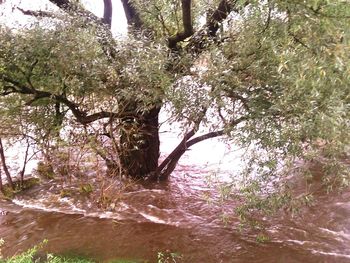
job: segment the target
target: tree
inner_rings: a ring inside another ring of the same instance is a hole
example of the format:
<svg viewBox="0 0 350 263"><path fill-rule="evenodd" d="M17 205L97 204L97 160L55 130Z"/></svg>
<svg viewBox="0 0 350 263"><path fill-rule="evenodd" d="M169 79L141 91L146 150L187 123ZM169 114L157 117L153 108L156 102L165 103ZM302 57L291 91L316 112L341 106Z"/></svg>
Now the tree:
<svg viewBox="0 0 350 263"><path fill-rule="evenodd" d="M0 118L17 120L25 125L39 142L51 142L53 146L73 135L74 140L88 141L90 147L104 159L109 168L135 178L167 179L188 147L205 140L221 136L251 150L247 172L274 175L282 160L308 156L321 148L324 157L338 161L347 151L349 136L349 28L350 7L348 3L338 0L332 2L324 0L302 1L293 0L245 1L234 0L208 1L167 1L121 0L129 27L129 35L123 38L113 38L111 33L112 1L104 0L104 15L102 19L87 11L79 1L61 0L49 0L61 9L61 14L44 11L21 10L26 15L50 18L33 27L13 30L2 25L0 43L0 76L1 110L6 113ZM174 121L182 122L183 138L166 159L159 163L159 111L166 107ZM201 126L207 127L208 133L196 135ZM67 135L59 139L60 132Z"/></svg>
<svg viewBox="0 0 350 263"><path fill-rule="evenodd" d="M6 158L5 158L3 146L1 138L0 139L0 156L1 164L6 176L8 184L12 189L14 188L11 176L6 164ZM1 185L0 190L2 190L3 186L1 181L0 187ZM1 180L1 176L0 178Z"/></svg>

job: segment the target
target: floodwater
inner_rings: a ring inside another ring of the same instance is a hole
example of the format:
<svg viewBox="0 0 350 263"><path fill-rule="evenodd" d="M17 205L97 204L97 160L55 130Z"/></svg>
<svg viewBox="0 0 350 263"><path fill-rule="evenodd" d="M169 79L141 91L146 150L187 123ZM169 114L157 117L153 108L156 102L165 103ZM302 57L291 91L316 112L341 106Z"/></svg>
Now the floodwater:
<svg viewBox="0 0 350 263"><path fill-rule="evenodd" d="M224 170L214 170L220 163L208 165L207 160L216 158L218 162L228 157L221 167L234 171L239 165L233 155L226 154L227 149L217 142L211 142L213 149L194 148L189 154L197 157L196 162L186 156L168 182L156 183L152 185L131 185L120 191L108 191L108 182L94 180L95 185L104 185L108 198L103 199L105 204L96 205L96 200L101 196L102 192L76 197L62 194L62 189L79 192L79 181L46 182L22 194L17 195L13 201L0 201L0 210L6 211L0 218L0 238L6 240L1 253L7 257L25 250L45 239L49 240L44 249L50 253L79 255L88 257L100 262L108 262L114 259L127 259L142 262L157 262L157 256L160 251L164 254L176 253L175 262L213 263L228 262L350 262L350 192L327 194L321 190L316 196L313 206L304 208L299 214L294 216L285 212L262 219L266 228L263 233L269 237L268 241L259 244L255 238L262 232L239 227L239 221L235 216L229 217L237 204L235 200L221 203L218 188L219 184L212 180L215 173L225 174ZM303 186L301 182L294 187ZM169 138L169 150L172 146Z"/></svg>
<svg viewBox="0 0 350 263"><path fill-rule="evenodd" d="M3 256L9 256L29 248L45 239L49 240L45 249L51 253L83 255L94 259L99 262L107 262L116 258L139 260L139 262L157 262L157 252L167 253L172 252L180 256L176 262L324 262L350 262L350 194L318 195L314 206L306 208L297 216L293 217L289 214L277 217L265 218L266 232L271 239L263 243L256 242L256 237L259 232L239 228L238 220L233 218L227 223L221 217L234 208L234 202L222 205L215 202L215 197L208 198L208 192L215 193L215 189L204 182L202 171L181 165L169 182L155 185L137 186L119 194L119 198L112 211L103 212L97 208L82 203L74 204L66 197L52 198L55 193L54 188L37 187L18 197L12 202L1 201L0 208L9 212L0 217L0 235L6 242L2 250Z"/></svg>

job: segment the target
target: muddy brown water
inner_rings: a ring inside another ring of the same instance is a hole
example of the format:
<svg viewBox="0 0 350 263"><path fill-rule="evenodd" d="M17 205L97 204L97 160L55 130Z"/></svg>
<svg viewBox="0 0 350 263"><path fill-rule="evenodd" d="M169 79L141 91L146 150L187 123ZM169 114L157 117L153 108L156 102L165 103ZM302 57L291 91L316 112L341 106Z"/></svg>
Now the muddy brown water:
<svg viewBox="0 0 350 263"><path fill-rule="evenodd" d="M271 240L262 244L255 241L258 232L249 230L240 230L237 219L233 218L229 223L223 222L222 215L231 211L235 205L234 201L223 206L206 197L208 193L215 193L215 189L208 185L203 178L205 174L202 170L183 166L178 169L169 182L148 187L143 187L124 193L114 212L101 212L88 205L73 205L68 198L58 198L54 205L50 205L50 189L36 188L26 195L18 196L14 202L0 201L0 209L8 213L0 216L0 237L6 240L1 253L6 257L25 250L47 238L48 242L45 249L52 253L81 255L92 258L99 262L108 262L116 258L139 260L139 262L157 262L157 252L173 252L183 256L175 262L305 262L350 262L350 192L317 196L315 205L304 210L299 216L293 217L287 214L265 219L266 231Z"/></svg>

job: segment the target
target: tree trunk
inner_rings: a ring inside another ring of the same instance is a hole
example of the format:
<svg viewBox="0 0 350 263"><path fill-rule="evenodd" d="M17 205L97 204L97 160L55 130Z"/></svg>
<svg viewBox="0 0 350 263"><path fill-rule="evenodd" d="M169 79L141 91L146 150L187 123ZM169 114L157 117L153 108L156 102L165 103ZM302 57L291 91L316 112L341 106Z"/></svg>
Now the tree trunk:
<svg viewBox="0 0 350 263"><path fill-rule="evenodd" d="M0 168L0 192L4 191L3 190L2 176L2 172Z"/></svg>
<svg viewBox="0 0 350 263"><path fill-rule="evenodd" d="M119 158L121 167L125 175L135 178L144 178L155 172L158 166L159 152L160 145L159 136L159 115L160 107L155 107L147 112L140 114L137 118L128 119L123 121L123 129L120 140L121 150L120 148Z"/></svg>
<svg viewBox="0 0 350 263"><path fill-rule="evenodd" d="M20 172L20 185L22 189L24 186L24 176L26 168L28 161L28 157L30 146L30 145L27 140L27 145L24 159L23 164L22 170Z"/></svg>
<svg viewBox="0 0 350 263"><path fill-rule="evenodd" d="M6 159L4 154L3 143L2 145L2 140L0 137L0 158L2 165L2 167L7 178L8 185L13 189L14 189L14 187L12 179L9 171L6 164Z"/></svg>

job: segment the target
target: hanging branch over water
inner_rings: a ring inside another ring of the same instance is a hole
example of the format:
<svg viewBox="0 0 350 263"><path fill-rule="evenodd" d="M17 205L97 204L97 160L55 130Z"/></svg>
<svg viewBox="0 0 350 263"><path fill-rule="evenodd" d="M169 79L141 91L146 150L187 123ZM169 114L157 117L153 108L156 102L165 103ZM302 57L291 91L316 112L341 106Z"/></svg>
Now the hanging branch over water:
<svg viewBox="0 0 350 263"><path fill-rule="evenodd" d="M33 97L30 101L26 103L28 107L34 102L40 99L47 98L53 99L55 101L63 104L67 106L72 112L77 121L78 122L84 125L88 124L100 119L107 118L127 118L134 117L134 112L126 112L124 111L119 113L115 112L101 111L88 115L86 111L79 109L79 105L74 102L70 100L64 95L58 95L50 92L38 90L33 87L27 86L0 73L0 79L1 79L7 82L12 85L6 86L4 90L0 95L5 96L12 94L33 95Z"/></svg>
<svg viewBox="0 0 350 263"><path fill-rule="evenodd" d="M190 132L186 133L184 137L177 147L170 153L167 157L159 166L156 172L152 177L153 180L155 176L157 180L166 180L169 176L174 170L178 162L184 153L192 146L196 144L205 140L222 136L226 133L223 129L216 131L207 133L191 139L196 133L196 129L192 129ZM248 119L247 117L242 117L234 120L230 123L231 127L234 127L240 123Z"/></svg>

